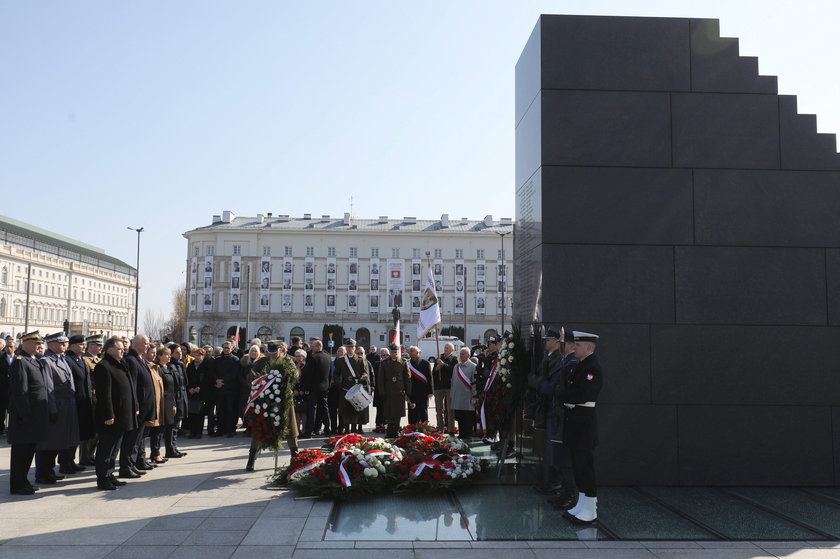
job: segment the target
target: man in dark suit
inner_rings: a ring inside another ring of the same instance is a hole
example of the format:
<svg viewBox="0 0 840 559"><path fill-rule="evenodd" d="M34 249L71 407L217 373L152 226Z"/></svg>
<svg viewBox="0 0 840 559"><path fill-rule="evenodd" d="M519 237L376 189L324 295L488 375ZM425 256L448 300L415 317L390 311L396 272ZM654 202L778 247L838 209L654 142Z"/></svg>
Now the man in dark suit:
<svg viewBox="0 0 840 559"><path fill-rule="evenodd" d="M145 474L145 470L154 468L151 464L147 464L144 458L141 463L137 458L142 457L141 451L146 433L145 422L156 419L157 415L155 393L152 377L143 357L150 344L149 338L141 333L132 338L130 349L125 353L124 358L134 384L138 413L136 428L125 433L121 444L119 478L137 478Z"/></svg>
<svg viewBox="0 0 840 559"><path fill-rule="evenodd" d="M125 433L136 431L138 424L138 411L134 380L128 366L124 359L124 346L122 341L114 337L105 341L102 360L96 365L93 374L96 396L94 420L100 435L96 456L97 488L104 490L113 490L126 483L114 477L116 458L121 446L121 441Z"/></svg>
<svg viewBox="0 0 840 559"><path fill-rule="evenodd" d="M320 339L312 341L311 346L312 351L309 356L303 371L303 380L304 388L310 392L307 398L307 420L304 433L299 437L308 438L323 427L326 434L331 432L333 427L330 420L328 408L328 397L330 382L331 360L329 354L323 351L323 344Z"/></svg>
<svg viewBox="0 0 840 559"><path fill-rule="evenodd" d="M25 334L21 337L21 348L10 369L10 392L8 441L11 445L10 476L10 490L12 494L31 495L37 490L28 482L28 473L34 457L37 443L44 438L50 421L58 420L54 401L49 398L47 374L39 357L43 350L43 339L38 331Z"/></svg>
<svg viewBox="0 0 840 559"><path fill-rule="evenodd" d="M6 413L9 401L9 374L13 360L14 362L16 346L14 338L10 335L5 338L2 352L0 352L0 436L6 431Z"/></svg>
<svg viewBox="0 0 840 559"><path fill-rule="evenodd" d="M409 357L408 366L411 373L411 393L410 398L415 407L408 409L408 423L415 424L423 422L428 422L428 408L429 400L433 395L431 363L427 360L421 358L421 351L419 347L412 345L409 349Z"/></svg>
<svg viewBox="0 0 840 559"><path fill-rule="evenodd" d="M239 388L239 380L241 369L240 360L232 352L234 344L230 341L226 341L222 347L222 354L214 360L214 386L216 409L218 425L217 424L218 434L223 434L229 437L234 437L238 415L237 405Z"/></svg>
<svg viewBox="0 0 840 559"><path fill-rule="evenodd" d="M69 346L65 354L66 360L71 370L74 382L80 442L79 449L79 463L89 463L90 459L89 450L89 441L94 435L93 408L93 390L92 373L87 363L83 357L86 345L84 335L78 334L69 337ZM74 473L85 469L75 463L75 447L59 453L60 473Z"/></svg>

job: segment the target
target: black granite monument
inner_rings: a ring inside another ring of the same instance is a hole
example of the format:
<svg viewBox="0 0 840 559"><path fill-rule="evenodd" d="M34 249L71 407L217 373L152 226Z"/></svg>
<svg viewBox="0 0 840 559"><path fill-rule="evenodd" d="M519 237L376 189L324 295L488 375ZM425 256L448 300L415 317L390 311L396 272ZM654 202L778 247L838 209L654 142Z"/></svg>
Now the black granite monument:
<svg viewBox="0 0 840 559"><path fill-rule="evenodd" d="M516 172L517 202L515 315L524 325L536 318L549 326L564 326L601 334L598 352L605 371L605 386L599 406L601 444L595 454L601 484L711 485L837 485L840 480L840 160L833 135L817 134L815 116L798 114L795 96L778 95L775 77L759 76L756 58L739 56L737 39L719 37L718 20L542 15L516 66Z"/></svg>

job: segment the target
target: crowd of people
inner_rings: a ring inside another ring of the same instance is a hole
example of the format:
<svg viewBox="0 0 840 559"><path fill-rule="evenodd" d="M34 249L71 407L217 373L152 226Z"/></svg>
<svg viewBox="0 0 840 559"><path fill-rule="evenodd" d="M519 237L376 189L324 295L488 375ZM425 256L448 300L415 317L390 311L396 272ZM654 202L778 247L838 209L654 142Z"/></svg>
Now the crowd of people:
<svg viewBox="0 0 840 559"><path fill-rule="evenodd" d="M374 432L395 437L406 415L409 423L427 422L430 401L434 398L439 429L454 433L456 420L462 436L471 437L476 418L475 405L482 382L495 362L499 341L492 339L485 350L474 355L466 347L458 353L450 342L433 364L422 356L419 347L364 348L348 337L332 356L318 337L306 343L295 336L289 345L281 341L253 340L242 350L233 338L216 348L185 343L152 343L144 333L131 338L67 335L62 331L43 337L38 331L0 339L0 431L6 431L11 450L10 489L13 494L32 495L37 489L28 478L34 460L36 484L54 485L65 477L94 467L98 489L111 491L186 453L179 448L179 438L234 437L239 427L248 432L244 409L262 359L284 355L295 364L293 409L289 410L294 424L287 442L290 452L297 452L297 439L360 432L374 413ZM357 384L368 399L349 401L347 395ZM252 445L246 469L253 470L258 449Z"/></svg>

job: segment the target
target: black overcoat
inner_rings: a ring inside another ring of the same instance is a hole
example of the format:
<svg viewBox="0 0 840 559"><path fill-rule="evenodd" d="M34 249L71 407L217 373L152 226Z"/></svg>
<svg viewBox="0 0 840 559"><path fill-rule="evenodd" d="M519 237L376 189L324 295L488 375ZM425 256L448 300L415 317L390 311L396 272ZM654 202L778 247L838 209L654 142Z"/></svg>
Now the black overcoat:
<svg viewBox="0 0 840 559"><path fill-rule="evenodd" d="M49 415L57 413L55 403L48 389L47 371L39 359L21 352L14 360L10 368L10 379L9 424L7 440L8 444L25 444L37 443L44 439L49 423Z"/></svg>
<svg viewBox="0 0 840 559"><path fill-rule="evenodd" d="M65 354L67 362L71 369L73 375L76 393L76 400L77 412L79 423L79 432L81 440L86 440L92 438L95 433L94 427L93 406L93 384L92 373L87 363L80 354L79 356L69 349Z"/></svg>
<svg viewBox="0 0 840 559"><path fill-rule="evenodd" d="M94 385L97 397L94 410L96 428L98 432L121 432L134 430L139 426L137 413L138 409L134 383L126 360L117 361L108 354L96 365L93 373ZM112 417L115 422L108 427L104 422Z"/></svg>

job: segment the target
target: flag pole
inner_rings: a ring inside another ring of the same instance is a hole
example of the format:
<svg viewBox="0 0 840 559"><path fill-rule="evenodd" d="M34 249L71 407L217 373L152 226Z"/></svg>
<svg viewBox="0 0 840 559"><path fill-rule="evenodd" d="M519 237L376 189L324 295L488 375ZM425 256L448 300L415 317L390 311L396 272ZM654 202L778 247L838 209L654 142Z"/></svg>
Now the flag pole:
<svg viewBox="0 0 840 559"><path fill-rule="evenodd" d="M436 356L437 359L441 354L439 342L439 334L438 330L439 326L437 323L435 326ZM431 269L430 251L426 251L427 261L427 270ZM438 300L438 306L440 303ZM437 295L437 293L434 294Z"/></svg>

